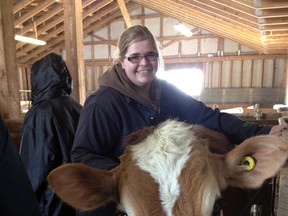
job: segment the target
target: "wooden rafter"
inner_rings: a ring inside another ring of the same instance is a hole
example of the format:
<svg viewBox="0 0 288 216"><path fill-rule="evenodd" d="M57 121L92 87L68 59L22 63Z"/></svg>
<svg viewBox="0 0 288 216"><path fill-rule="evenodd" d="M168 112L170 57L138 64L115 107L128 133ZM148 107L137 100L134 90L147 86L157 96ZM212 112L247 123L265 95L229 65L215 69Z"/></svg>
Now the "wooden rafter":
<svg viewBox="0 0 288 216"><path fill-rule="evenodd" d="M209 32L219 37L229 39L266 54L287 54L288 48L288 2L283 0L180 0L176 1L168 0L159 0L155 1L145 0L82 0L83 12L82 16L84 36L100 28L115 19L123 18L127 26L131 26L131 20L138 17L129 16L129 11L132 6L137 4L149 9L156 11L158 15L154 14L152 16L171 17ZM58 45L59 49L65 47L63 37L64 33L63 2L60 0L21 0L13 6L15 33L27 36L35 36L33 30L34 26L33 21L36 20L38 38L46 41L47 45L43 48L18 42L16 44L18 63L30 62L47 52L47 50L54 50ZM166 41L165 45L169 45L175 39L171 39L169 43Z"/></svg>
<svg viewBox="0 0 288 216"><path fill-rule="evenodd" d="M124 0L117 0L118 4L120 9L125 22L127 28L129 28L131 25L131 20L127 9L125 4Z"/></svg>

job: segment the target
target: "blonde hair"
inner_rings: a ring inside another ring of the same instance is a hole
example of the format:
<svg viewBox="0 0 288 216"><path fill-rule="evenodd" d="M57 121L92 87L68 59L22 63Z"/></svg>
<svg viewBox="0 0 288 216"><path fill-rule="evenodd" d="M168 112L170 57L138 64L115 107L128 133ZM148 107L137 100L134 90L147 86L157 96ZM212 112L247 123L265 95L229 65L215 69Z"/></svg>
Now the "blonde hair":
<svg viewBox="0 0 288 216"><path fill-rule="evenodd" d="M118 41L118 46L113 63L116 64L120 62L120 58L124 58L129 46L133 43L139 41L145 40L149 40L150 41L153 48L159 55L160 57L160 51L158 48L157 43L155 38L148 28L144 26L140 25L136 25L128 28L122 33Z"/></svg>

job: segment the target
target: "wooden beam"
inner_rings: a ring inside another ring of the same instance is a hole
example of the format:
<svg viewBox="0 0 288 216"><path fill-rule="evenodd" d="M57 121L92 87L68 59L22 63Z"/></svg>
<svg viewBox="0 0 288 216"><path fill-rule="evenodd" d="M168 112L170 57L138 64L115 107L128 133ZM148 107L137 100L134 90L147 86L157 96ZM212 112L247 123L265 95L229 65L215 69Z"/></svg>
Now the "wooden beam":
<svg viewBox="0 0 288 216"><path fill-rule="evenodd" d="M22 64L26 64L39 58L40 57L45 55L50 48L50 47L59 46L59 50L63 47L62 42L63 44L65 40L64 35L64 24L51 31L47 36L46 35L43 39L49 42L48 43L45 47L38 47L35 49L32 48L34 47L30 45L27 47L25 47L17 52L18 61ZM90 33L94 30L100 29L103 25L107 25L112 20L120 16L121 16L121 12L117 9L117 3L113 6L115 7L110 7L110 6L105 9L105 13L110 14L108 13L112 13L113 14L109 16L101 19L101 22L99 21L95 23L94 21L101 18L102 14L102 12L97 14L97 16L94 16L93 19L87 19L83 24L84 31L84 35L86 35ZM129 3L128 8L132 8L136 4L130 4ZM84 29L84 26L89 26L89 28ZM57 22L58 23L59 19Z"/></svg>
<svg viewBox="0 0 288 216"><path fill-rule="evenodd" d="M127 28L131 27L131 20L127 9L125 4L124 0L117 0L118 4L120 9L125 22Z"/></svg>
<svg viewBox="0 0 288 216"><path fill-rule="evenodd" d="M264 26L275 25L279 25L288 24L288 17L278 17L276 18L265 18L261 19L261 18L258 20L259 26Z"/></svg>
<svg viewBox="0 0 288 216"><path fill-rule="evenodd" d="M256 14L258 18L283 18L288 17L288 8L280 8L282 9L272 10L264 10L262 9L256 10Z"/></svg>
<svg viewBox="0 0 288 216"><path fill-rule="evenodd" d="M257 10L260 9L275 9L284 8L288 8L288 6L287 1L279 0L254 0L254 5L253 5Z"/></svg>
<svg viewBox="0 0 288 216"><path fill-rule="evenodd" d="M43 10L54 3L55 3L55 0L47 0L49 1L45 1L38 6L34 8L30 11L14 21L14 25L22 25L22 23L30 19L38 13L39 13L39 11Z"/></svg>
<svg viewBox="0 0 288 216"><path fill-rule="evenodd" d="M102 28L102 27L118 17L122 16L121 15L121 11L120 13L118 6L114 5L111 6L114 6L109 8L109 12L107 11L106 10L106 14L109 14L109 16L102 17L101 20L102 21L97 22L85 21L83 25L88 27L86 29L84 26L84 35L88 34L94 31L95 30ZM130 4L126 7L131 8L136 5L134 4ZM94 19L93 17L92 20Z"/></svg>
<svg viewBox="0 0 288 216"><path fill-rule="evenodd" d="M71 96L75 97L75 100L79 102L83 105L85 101L86 97L86 87L84 66L83 45L83 36L82 13L82 1L76 0L63 0L64 10L65 45L66 55L66 60L67 66L70 72L73 79L73 90Z"/></svg>
<svg viewBox="0 0 288 216"><path fill-rule="evenodd" d="M20 109L20 99L19 86L18 73L16 59L16 54L14 34L13 15L13 8L11 0L1 0L0 3L0 96L0 111L4 116L6 118L16 119L20 119L21 114Z"/></svg>
<svg viewBox="0 0 288 216"><path fill-rule="evenodd" d="M13 12L16 13L33 2L35 0L23 0L21 1L20 1L13 6Z"/></svg>
<svg viewBox="0 0 288 216"><path fill-rule="evenodd" d="M219 0L215 1L209 0L179 0L175 1L167 0L148 1L142 0L121 0L124 5L124 9L130 20L137 19L144 23L144 19L160 17L170 17L189 24L206 31L210 32L219 37L226 38L266 54L281 53L287 53L287 42L286 38L288 13L286 0ZM47 50L55 48L54 44L55 36L63 38L64 31L63 2L54 3L49 5L50 0L43 2L36 7L31 6L37 0L22 0L18 3L14 4L14 16L16 24L25 19L23 29L20 25L15 27L17 32L34 37L33 31L33 25L27 15L37 17L37 30L39 38L47 42L46 46ZM82 0L83 14L82 14L84 34L93 32L107 24L107 20L113 21L125 18L121 10L119 2L111 0ZM43 54L38 52L39 48L31 45L17 42L17 54L20 58L29 61ZM151 15L146 15L143 13L139 15L129 16L128 12L130 4L140 5L143 12L144 7L159 12ZM63 46L65 39L58 43L59 47ZM38 8L39 12L35 15L34 8ZM282 42L284 45L282 50L279 46ZM261 1L261 4L256 5L257 1ZM265 40L260 36L266 36ZM116 13L121 15L115 16ZM109 43L109 40L104 43Z"/></svg>
<svg viewBox="0 0 288 216"><path fill-rule="evenodd" d="M38 26L44 23L45 23L44 30L45 28L45 30L41 32L45 32L50 29L46 26L47 23L46 22L51 18L55 19L55 15L56 16L60 14L63 14L63 5L61 4L58 5L54 7L56 8L54 8L48 12L38 18L37 18L36 22L38 30L38 34L41 34L40 28ZM27 33L27 32L32 30L33 32L34 27L34 23L32 22L25 24L21 30L21 34L23 34ZM63 23L63 18L62 20ZM63 15L61 16L63 17ZM55 25L54 26L55 28Z"/></svg>
<svg viewBox="0 0 288 216"><path fill-rule="evenodd" d="M92 6L88 8L83 11L83 19L91 15L94 15L95 17L94 13L97 12L97 13L101 11L99 10L107 6L111 3L113 3L113 0L102 0L100 1L96 1Z"/></svg>
<svg viewBox="0 0 288 216"><path fill-rule="evenodd" d="M199 12L199 8L191 7L185 7L177 1L168 0L162 1L137 0L137 2L146 7L150 9L159 11L159 12L179 20L213 33L221 37L224 37L252 48L262 52L264 51L262 45L259 35L259 29L249 29L244 26L239 25L232 22L228 22L220 19L214 15L208 14L203 11ZM176 12L170 12L174 10ZM209 22L206 21L209 20Z"/></svg>
<svg viewBox="0 0 288 216"><path fill-rule="evenodd" d="M211 14L222 19L232 20L230 21L233 22L239 22L243 24L244 25L250 26L254 26L254 28L257 24L257 20L256 16L252 13L248 13L244 11L239 10L237 7L231 7L232 2L229 3L224 1L224 2L205 0L181 0L183 5L187 6L188 7L194 7L200 10L198 11L200 12L204 12L208 14Z"/></svg>

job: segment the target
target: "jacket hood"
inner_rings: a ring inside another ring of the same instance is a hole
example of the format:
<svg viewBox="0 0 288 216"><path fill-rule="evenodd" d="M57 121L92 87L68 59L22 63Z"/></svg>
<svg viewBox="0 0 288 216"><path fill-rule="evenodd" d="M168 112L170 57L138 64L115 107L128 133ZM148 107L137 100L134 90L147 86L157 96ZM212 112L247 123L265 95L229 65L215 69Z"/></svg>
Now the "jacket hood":
<svg viewBox="0 0 288 216"><path fill-rule="evenodd" d="M31 85L32 105L36 104L43 100L47 99L61 96L70 95L72 90L72 79L69 72L67 67L64 61L60 55L53 53L47 55L41 59L33 63L31 71Z"/></svg>
<svg viewBox="0 0 288 216"><path fill-rule="evenodd" d="M154 109L158 109L160 101L161 91L161 85L158 79L156 78L152 81L149 94L150 94L149 97L145 97L141 96L140 91L143 91L142 90L133 84L126 75L120 64L117 64L112 67L106 72L103 75L99 80L99 86L107 86L117 90L118 91L122 94L129 97L142 104L149 107Z"/></svg>

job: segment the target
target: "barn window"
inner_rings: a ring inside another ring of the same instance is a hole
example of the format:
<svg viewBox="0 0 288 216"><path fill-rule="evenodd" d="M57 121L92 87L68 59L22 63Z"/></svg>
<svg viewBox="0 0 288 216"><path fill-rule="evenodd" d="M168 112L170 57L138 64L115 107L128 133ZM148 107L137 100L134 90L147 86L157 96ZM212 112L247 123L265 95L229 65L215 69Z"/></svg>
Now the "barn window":
<svg viewBox="0 0 288 216"><path fill-rule="evenodd" d="M202 70L196 67L193 67L189 68L181 68L177 69L173 68L166 70L161 70L157 72L157 78L165 80L173 84L179 88L181 90L187 94L191 96L199 96L201 93L202 88L203 80Z"/></svg>

